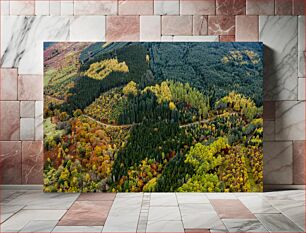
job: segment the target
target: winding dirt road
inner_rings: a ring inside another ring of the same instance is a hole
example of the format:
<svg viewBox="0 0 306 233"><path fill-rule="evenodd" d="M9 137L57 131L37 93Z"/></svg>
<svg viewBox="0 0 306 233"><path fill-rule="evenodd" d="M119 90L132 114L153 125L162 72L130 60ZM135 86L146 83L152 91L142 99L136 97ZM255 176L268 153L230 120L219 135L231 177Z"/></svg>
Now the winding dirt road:
<svg viewBox="0 0 306 233"><path fill-rule="evenodd" d="M127 124L123 125L119 125L107 124L97 120L85 114L82 115L82 116L87 118L91 120L96 122L96 123L105 127L120 128L130 128L136 125L139 125L140 123ZM203 123L206 123L213 119L206 119L204 120L203 120L186 124L178 126L181 128L184 128L195 125Z"/></svg>

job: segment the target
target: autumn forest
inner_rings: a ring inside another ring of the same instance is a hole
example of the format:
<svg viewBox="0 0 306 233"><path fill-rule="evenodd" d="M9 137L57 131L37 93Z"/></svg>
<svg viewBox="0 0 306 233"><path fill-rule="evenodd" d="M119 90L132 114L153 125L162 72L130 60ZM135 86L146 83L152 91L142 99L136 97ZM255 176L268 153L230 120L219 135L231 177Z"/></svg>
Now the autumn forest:
<svg viewBox="0 0 306 233"><path fill-rule="evenodd" d="M172 43L158 42L138 42L64 43L44 43L44 192L260 192L263 188L263 101L262 97L263 79L263 45L259 43L215 43L181 42Z"/></svg>

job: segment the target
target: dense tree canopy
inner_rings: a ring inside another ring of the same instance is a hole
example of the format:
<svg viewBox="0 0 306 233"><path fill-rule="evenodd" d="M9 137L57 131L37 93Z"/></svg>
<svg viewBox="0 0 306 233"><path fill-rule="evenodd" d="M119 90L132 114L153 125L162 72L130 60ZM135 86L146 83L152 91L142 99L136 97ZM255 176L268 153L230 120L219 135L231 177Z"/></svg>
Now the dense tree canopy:
<svg viewBox="0 0 306 233"><path fill-rule="evenodd" d="M65 44L55 43L46 47L45 73L44 139L45 151L44 182L46 191L75 192L103 191L112 192L122 191L127 192L144 191L221 192L262 191L262 145L263 129L262 84L263 80L262 43L127 43L108 43Z"/></svg>

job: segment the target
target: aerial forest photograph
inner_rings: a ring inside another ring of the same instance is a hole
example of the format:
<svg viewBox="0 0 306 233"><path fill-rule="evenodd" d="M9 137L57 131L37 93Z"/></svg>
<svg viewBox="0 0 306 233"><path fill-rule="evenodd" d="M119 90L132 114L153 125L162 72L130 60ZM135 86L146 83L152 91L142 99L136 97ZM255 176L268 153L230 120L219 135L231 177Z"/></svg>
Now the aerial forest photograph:
<svg viewBox="0 0 306 233"><path fill-rule="evenodd" d="M255 42L108 42L44 42L44 192L261 192L263 187L263 44Z"/></svg>

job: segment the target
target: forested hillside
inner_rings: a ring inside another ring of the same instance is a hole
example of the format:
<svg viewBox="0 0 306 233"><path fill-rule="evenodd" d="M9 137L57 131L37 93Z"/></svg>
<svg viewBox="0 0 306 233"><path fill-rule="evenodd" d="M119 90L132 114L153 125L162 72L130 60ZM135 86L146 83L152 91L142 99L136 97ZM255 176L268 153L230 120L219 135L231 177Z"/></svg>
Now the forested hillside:
<svg viewBox="0 0 306 233"><path fill-rule="evenodd" d="M58 191L63 192L110 192L162 191L223 192L262 191L262 166L263 154L262 150L263 122L262 118L263 52L262 43L191 43L52 43L45 48L45 86L44 128L45 146L44 190L48 192Z"/></svg>

